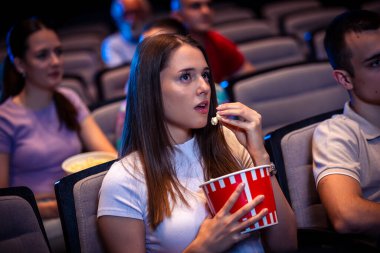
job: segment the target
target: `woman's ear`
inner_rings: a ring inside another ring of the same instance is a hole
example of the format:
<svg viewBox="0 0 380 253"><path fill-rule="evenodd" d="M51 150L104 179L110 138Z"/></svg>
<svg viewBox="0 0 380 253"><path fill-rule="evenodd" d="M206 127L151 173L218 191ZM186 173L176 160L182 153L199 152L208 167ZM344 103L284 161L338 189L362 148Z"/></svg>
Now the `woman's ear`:
<svg viewBox="0 0 380 253"><path fill-rule="evenodd" d="M343 70L333 70L333 76L334 78L344 89L348 90L352 90L354 85L351 76L347 71Z"/></svg>
<svg viewBox="0 0 380 253"><path fill-rule="evenodd" d="M14 64L16 69L21 75L25 75L25 70L24 65L21 59L17 57L15 57L14 60Z"/></svg>

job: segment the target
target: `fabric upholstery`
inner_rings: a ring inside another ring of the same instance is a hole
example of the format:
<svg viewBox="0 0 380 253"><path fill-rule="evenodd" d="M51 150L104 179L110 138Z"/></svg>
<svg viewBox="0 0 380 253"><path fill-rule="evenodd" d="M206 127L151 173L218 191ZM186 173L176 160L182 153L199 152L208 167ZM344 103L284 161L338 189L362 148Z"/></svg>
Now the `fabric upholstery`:
<svg viewBox="0 0 380 253"><path fill-rule="evenodd" d="M343 108L344 102L348 99L348 95L346 91L336 83L331 74L331 68L327 61L318 63L306 63L293 66L283 67L241 79L234 83L232 87L234 100L241 102L254 109L261 114L263 120L262 125L265 133L269 132L286 125L315 115L334 110L339 108Z"/></svg>
<svg viewBox="0 0 380 253"><path fill-rule="evenodd" d="M300 41L304 41L304 36L305 32L311 32L317 29L325 27L331 22L333 18L347 10L343 7L331 7L329 8L325 7L322 8L317 8L311 9L307 11L299 12L295 13L284 18L283 24L284 32L285 34L297 36L300 40Z"/></svg>
<svg viewBox="0 0 380 253"><path fill-rule="evenodd" d="M25 199L19 196L13 195L4 195L0 197L0 252L25 253L31 252L48 253L51 252L41 229L37 216L40 213L36 213L29 202Z"/></svg>
<svg viewBox="0 0 380 253"><path fill-rule="evenodd" d="M92 115L94 119L108 139L116 148L117 135L116 137L116 120L118 113L120 107L122 103L122 100L118 100L104 105L99 107L92 111Z"/></svg>
<svg viewBox="0 0 380 253"><path fill-rule="evenodd" d="M96 74L96 80L98 91L100 101L101 100L108 100L125 96L126 92L126 87L129 76L130 70L130 64L119 66L117 67L104 69L100 71Z"/></svg>
<svg viewBox="0 0 380 253"><path fill-rule="evenodd" d="M301 51L297 41L294 38L282 36L283 37L273 37L264 39L256 40L244 43L238 45L239 50L241 51L248 61L250 61L254 65L256 70L259 71L288 64L306 61L306 57Z"/></svg>
<svg viewBox="0 0 380 253"><path fill-rule="evenodd" d="M233 4L231 5L233 6L225 6L224 8L220 8L214 9L213 25L216 26L230 22L246 19L251 19L255 17L255 13L250 9L249 8L239 7Z"/></svg>
<svg viewBox="0 0 380 253"><path fill-rule="evenodd" d="M230 22L226 24L220 25L214 29L221 34L235 43L239 43L252 40L264 38L277 35L277 31L273 29L267 22L263 20L258 20L249 19L245 20L238 21Z"/></svg>
<svg viewBox="0 0 380 253"><path fill-rule="evenodd" d="M81 248L81 253L100 253L104 251L101 244L101 240L97 231L97 218L98 194L101 184L106 173L106 171L100 173L87 177L77 182L74 186L74 195L76 211L78 226L79 237Z"/></svg>
<svg viewBox="0 0 380 253"><path fill-rule="evenodd" d="M321 203L317 192L315 186L312 170L312 162L311 145L313 132L317 124L314 124L291 132L284 136L281 141L281 147L283 156L289 191L292 207L296 215L297 224L299 228L314 227L320 227L327 228L328 226L327 215Z"/></svg>
<svg viewBox="0 0 380 253"><path fill-rule="evenodd" d="M98 192L100 188L103 177L115 160L112 160L72 174L62 178L55 183L55 192L64 235L66 248L68 252L95 253L105 252L102 247L101 241L97 233L96 218L98 198Z"/></svg>
<svg viewBox="0 0 380 253"><path fill-rule="evenodd" d="M270 2L266 4L262 7L262 12L264 17L269 20L272 20L272 22L277 22L280 17L288 13L289 13L309 8L313 8L321 6L319 1L311 0L306 1L304 0L299 0L297 1L282 1Z"/></svg>
<svg viewBox="0 0 380 253"><path fill-rule="evenodd" d="M65 51L63 54L64 70L65 74L78 75L85 81L87 89L89 94L94 98L98 95L97 92L94 78L96 73L102 68L102 63L99 61L98 56L95 52L88 50L75 50L71 51Z"/></svg>

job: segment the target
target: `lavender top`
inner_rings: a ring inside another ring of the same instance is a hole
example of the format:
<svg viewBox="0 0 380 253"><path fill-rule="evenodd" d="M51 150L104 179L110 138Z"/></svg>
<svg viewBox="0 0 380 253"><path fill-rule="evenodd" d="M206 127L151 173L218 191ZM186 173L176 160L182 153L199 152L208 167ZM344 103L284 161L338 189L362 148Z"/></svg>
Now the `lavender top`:
<svg viewBox="0 0 380 253"><path fill-rule="evenodd" d="M30 187L35 194L42 193L49 193L53 192L54 182L65 175L60 165L65 159L73 155L81 152L82 146L78 135L64 126L60 127L56 108L53 101L48 107L41 110L36 111L17 105L9 97L4 103L0 105L0 153L5 153L9 154L10 161L9 171L10 175L9 182L9 186L18 186L22 185ZM71 90L60 88L59 91L69 99L78 111L78 121L81 122L89 115L89 110L77 95Z"/></svg>

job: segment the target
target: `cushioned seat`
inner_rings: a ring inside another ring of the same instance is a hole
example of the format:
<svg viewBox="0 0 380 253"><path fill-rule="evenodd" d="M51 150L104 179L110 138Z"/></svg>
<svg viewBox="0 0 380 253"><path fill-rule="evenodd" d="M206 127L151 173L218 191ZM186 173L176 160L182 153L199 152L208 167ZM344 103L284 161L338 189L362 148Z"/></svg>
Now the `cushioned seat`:
<svg viewBox="0 0 380 253"><path fill-rule="evenodd" d="M66 247L69 252L94 253L100 253L105 252L97 229L97 216L98 194L103 178L114 161L110 161L84 170L65 177L55 183L55 189L59 211L65 239Z"/></svg>
<svg viewBox="0 0 380 253"><path fill-rule="evenodd" d="M245 19L240 21L230 22L216 27L215 30L235 43L239 43L253 40L258 39L269 37L277 35L277 32L271 28L269 24L264 20Z"/></svg>
<svg viewBox="0 0 380 253"><path fill-rule="evenodd" d="M92 111L91 113L94 119L108 139L116 148L116 140L117 136L116 135L116 124L118 113L122 104L125 99L121 98L122 99L112 100L103 104Z"/></svg>
<svg viewBox="0 0 380 253"><path fill-rule="evenodd" d="M51 253L50 248L42 221L33 192L28 187L9 187L9 188L0 188L0 252L8 253L31 253L35 252L42 253Z"/></svg>
<svg viewBox="0 0 380 253"><path fill-rule="evenodd" d="M129 78L130 68L130 64L123 64L123 65L111 68L102 69L96 73L95 77L98 93L98 97L99 101L106 101L112 99L119 98L126 95L126 91L125 93L126 84Z"/></svg>
<svg viewBox="0 0 380 253"><path fill-rule="evenodd" d="M306 61L306 55L303 54L297 41L293 37L279 36L267 38L265 39L255 40L239 44L238 45L239 50L241 51L248 61L249 61L254 65L256 70L259 71L276 67L294 63Z"/></svg>
<svg viewBox="0 0 380 253"><path fill-rule="evenodd" d="M336 82L332 75L332 69L328 62L315 62L311 63L304 63L281 67L241 77L230 81L227 88L233 100L241 102L259 112L262 116L262 124L264 132L267 133L285 125L316 115L343 107L344 103L348 98L348 93L340 86Z"/></svg>
<svg viewBox="0 0 380 253"><path fill-rule="evenodd" d="M338 109L303 120L283 127L274 131L267 135L266 142L266 147L277 169L277 177L281 188L295 213L297 223L298 231L299 252L379 252L379 249L372 245L366 238L356 234L339 234L335 232L330 224L327 214L320 200L316 188L312 170L312 138L315 127L322 121L329 118L335 114L341 113L343 109Z"/></svg>

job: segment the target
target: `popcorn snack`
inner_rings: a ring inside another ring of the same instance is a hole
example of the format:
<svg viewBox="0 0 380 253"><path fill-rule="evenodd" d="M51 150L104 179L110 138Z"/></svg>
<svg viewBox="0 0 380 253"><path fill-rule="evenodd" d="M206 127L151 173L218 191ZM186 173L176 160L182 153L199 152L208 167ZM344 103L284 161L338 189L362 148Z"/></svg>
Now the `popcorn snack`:
<svg viewBox="0 0 380 253"><path fill-rule="evenodd" d="M62 167L64 171L68 174L72 174L91 167L113 160L117 158L117 155L113 153L106 152L100 151L94 151L90 152L87 152L75 155L66 159L62 164Z"/></svg>
<svg viewBox="0 0 380 253"><path fill-rule="evenodd" d="M219 120L221 119L221 116L217 113L216 112L216 116L211 118L211 124L213 125L217 125Z"/></svg>

